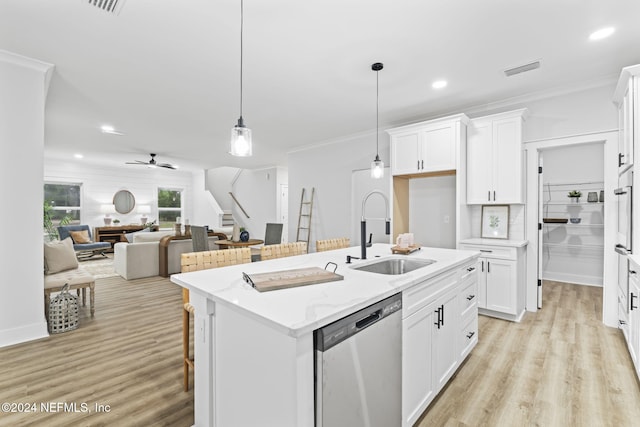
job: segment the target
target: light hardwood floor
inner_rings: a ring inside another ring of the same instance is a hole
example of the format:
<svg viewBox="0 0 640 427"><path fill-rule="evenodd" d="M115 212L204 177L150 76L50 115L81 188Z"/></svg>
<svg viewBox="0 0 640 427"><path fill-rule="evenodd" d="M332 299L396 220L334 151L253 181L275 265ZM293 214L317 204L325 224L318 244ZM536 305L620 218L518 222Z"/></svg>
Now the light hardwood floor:
<svg viewBox="0 0 640 427"><path fill-rule="evenodd" d="M438 426L640 426L640 390L621 331L602 325L602 288L552 282L544 282L543 309L535 313L528 313L520 324L479 316L479 343L455 377L423 416L417 425L421 427Z"/></svg>
<svg viewBox="0 0 640 427"><path fill-rule="evenodd" d="M35 413L11 414L0 412L0 426L191 426L193 422L193 390L182 391L182 315L181 288L160 277L125 281L119 277L96 280L96 311L94 320L90 318L87 310L81 309L80 327L76 330L54 335L44 339L0 349L0 402L69 402L78 404L87 403L92 413L44 413L39 410ZM96 413L94 409L95 404L110 405L110 412Z"/></svg>
<svg viewBox="0 0 640 427"><path fill-rule="evenodd" d="M605 327L601 321L601 288L547 282L544 288L545 307L535 315L530 313L518 324L480 316L480 342L460 370L418 423L419 427L446 426L640 426L640 391L622 335L618 330ZM193 391L182 392L181 315L181 290L168 280L157 277L126 282L119 278L98 279L96 298L96 317L92 319L83 310L79 329L40 340L0 349L0 402L63 402L88 403L92 413L35 413L9 414L0 412L0 426L191 426L193 422ZM93 412L95 403L112 406L109 413Z"/></svg>

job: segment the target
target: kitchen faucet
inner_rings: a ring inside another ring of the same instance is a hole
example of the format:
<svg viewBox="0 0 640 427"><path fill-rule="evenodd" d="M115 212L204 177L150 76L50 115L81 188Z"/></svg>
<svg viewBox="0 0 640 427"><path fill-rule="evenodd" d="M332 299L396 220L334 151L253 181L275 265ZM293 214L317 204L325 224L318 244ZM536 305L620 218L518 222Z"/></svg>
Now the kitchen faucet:
<svg viewBox="0 0 640 427"><path fill-rule="evenodd" d="M385 220L385 234L390 235L390 219L389 202L386 196L381 191L377 190L373 190L364 196L362 204L361 232L361 259L364 260L366 259L366 249L367 245L365 237L366 235L366 223L367 219L372 220ZM386 212L386 218L366 218L365 213L365 209L368 198L374 194L379 194L383 198L385 202Z"/></svg>

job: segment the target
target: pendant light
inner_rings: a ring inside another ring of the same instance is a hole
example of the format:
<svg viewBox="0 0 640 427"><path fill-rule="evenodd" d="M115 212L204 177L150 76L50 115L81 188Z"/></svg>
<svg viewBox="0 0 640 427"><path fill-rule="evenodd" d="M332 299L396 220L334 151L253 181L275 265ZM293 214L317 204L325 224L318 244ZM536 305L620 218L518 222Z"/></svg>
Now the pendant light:
<svg viewBox="0 0 640 427"><path fill-rule="evenodd" d="M371 164L371 178L376 179L380 179L384 177L384 163L380 160L378 152L379 144L379 89L378 72L383 69L383 64L378 62L371 65L371 69L376 72L376 156L374 160Z"/></svg>
<svg viewBox="0 0 640 427"><path fill-rule="evenodd" d="M252 155L252 141L251 130L245 126L242 115L243 99L243 36L244 14L243 0L241 2L240 45L240 116L237 123L233 128L231 132L231 137L229 153L234 156L247 157Z"/></svg>

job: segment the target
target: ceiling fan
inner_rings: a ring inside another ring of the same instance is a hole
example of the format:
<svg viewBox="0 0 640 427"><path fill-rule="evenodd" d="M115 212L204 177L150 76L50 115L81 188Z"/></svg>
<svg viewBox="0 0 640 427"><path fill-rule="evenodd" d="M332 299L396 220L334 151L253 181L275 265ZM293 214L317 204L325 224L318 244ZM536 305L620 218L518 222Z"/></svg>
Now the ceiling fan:
<svg viewBox="0 0 640 427"><path fill-rule="evenodd" d="M156 154L154 153L150 153L151 159L147 162L136 160L132 162L126 162L126 164L143 165L150 167L160 167L170 169L176 169L176 167L170 164L166 163L157 163L155 159Z"/></svg>

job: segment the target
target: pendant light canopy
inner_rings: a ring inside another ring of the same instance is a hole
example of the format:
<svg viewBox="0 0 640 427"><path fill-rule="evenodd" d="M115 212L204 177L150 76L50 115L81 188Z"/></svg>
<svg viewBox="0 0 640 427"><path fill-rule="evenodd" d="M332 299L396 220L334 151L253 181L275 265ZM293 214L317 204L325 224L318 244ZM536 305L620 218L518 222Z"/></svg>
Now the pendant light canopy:
<svg viewBox="0 0 640 427"><path fill-rule="evenodd" d="M247 157L252 155L252 141L251 130L245 126L242 115L243 97L243 36L244 14L243 0L240 0L241 7L240 40L240 116L237 123L233 128L231 132L231 137L229 153L234 156Z"/></svg>
<svg viewBox="0 0 640 427"><path fill-rule="evenodd" d="M372 70L376 72L376 156L374 160L371 164L371 178L380 179L384 177L384 163L380 160L378 151L379 145L379 89L378 72L383 69L383 63L374 63L371 67Z"/></svg>

